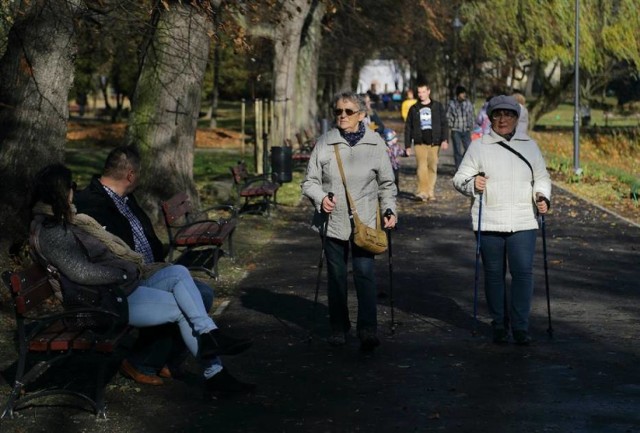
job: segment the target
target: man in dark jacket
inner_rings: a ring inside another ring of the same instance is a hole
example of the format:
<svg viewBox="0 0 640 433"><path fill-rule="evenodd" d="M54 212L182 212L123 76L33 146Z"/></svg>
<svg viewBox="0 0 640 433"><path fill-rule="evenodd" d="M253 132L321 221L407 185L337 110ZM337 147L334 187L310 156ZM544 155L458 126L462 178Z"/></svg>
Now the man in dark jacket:
<svg viewBox="0 0 640 433"><path fill-rule="evenodd" d="M163 244L154 231L153 225L149 217L139 205L132 193L137 185L140 166L140 156L134 148L122 146L114 149L107 157L102 175L93 177L88 187L76 194L74 200L78 213L84 213L94 218L111 233L119 237L133 249L144 257L145 263L164 262L166 253ZM161 377L170 378L179 374L179 367L186 357L186 349L175 324L139 329L139 337L129 357L123 361L120 371L126 376L140 383L160 386L163 382ZM221 391L247 391L254 386L237 381L229 374L226 368L222 368L219 379ZM205 283L194 280L201 294L205 308L209 310L213 303L213 289Z"/></svg>
<svg viewBox="0 0 640 433"><path fill-rule="evenodd" d="M410 156L415 153L417 165L417 174L418 182L416 196L423 201L435 201L435 185L437 176L438 156L440 148L447 149L448 145L448 123L445 109L441 103L430 99L431 90L428 84L422 83L417 86L418 102L410 107L405 126L405 142L406 154Z"/></svg>

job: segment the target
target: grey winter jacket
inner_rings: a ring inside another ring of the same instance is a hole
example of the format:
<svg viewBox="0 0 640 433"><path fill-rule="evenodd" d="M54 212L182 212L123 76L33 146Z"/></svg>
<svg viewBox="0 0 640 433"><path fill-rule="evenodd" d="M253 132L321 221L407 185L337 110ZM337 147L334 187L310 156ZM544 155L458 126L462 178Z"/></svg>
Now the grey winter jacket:
<svg viewBox="0 0 640 433"><path fill-rule="evenodd" d="M393 172L385 144L379 135L367 128L363 137L355 146L350 147L340 134L338 129L332 129L318 139L309 161L305 178L301 185L303 194L310 199L315 207L312 226L319 231L324 221L321 211L322 201L329 192L333 192L336 206L329 218L327 236L347 241L352 235L352 227L348 212L348 205L335 154L336 149L340 151L348 188L360 220L371 227L376 227L376 215L378 200L380 204L380 213L390 209L397 217L396 204L396 189Z"/></svg>

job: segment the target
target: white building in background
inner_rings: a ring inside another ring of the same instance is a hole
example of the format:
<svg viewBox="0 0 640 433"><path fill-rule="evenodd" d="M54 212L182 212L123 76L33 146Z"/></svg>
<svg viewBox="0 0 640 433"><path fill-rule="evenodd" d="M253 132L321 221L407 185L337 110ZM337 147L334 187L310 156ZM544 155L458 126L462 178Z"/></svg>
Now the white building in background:
<svg viewBox="0 0 640 433"><path fill-rule="evenodd" d="M409 81L409 69L408 65L403 65L399 62L395 60L388 60L374 59L369 61L360 69L357 92L364 93L370 90L376 94L392 93L397 89L402 92Z"/></svg>

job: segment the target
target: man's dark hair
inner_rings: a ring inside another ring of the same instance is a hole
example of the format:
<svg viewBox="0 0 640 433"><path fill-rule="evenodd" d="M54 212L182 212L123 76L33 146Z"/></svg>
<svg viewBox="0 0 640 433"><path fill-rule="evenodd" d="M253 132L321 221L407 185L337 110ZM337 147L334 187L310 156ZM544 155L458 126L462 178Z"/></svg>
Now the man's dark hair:
<svg viewBox="0 0 640 433"><path fill-rule="evenodd" d="M140 156L137 150L131 146L119 146L112 150L107 157L105 163L103 171L103 176L110 177L117 179L120 179L127 175L127 170L132 169L137 172L140 167Z"/></svg>
<svg viewBox="0 0 640 433"><path fill-rule="evenodd" d="M464 86L460 85L458 87L457 85L455 92L456 96L460 95L462 93L466 93L466 88Z"/></svg>
<svg viewBox="0 0 640 433"><path fill-rule="evenodd" d="M420 87L428 87L426 88L430 89L430 86L428 81L426 80L422 80L424 81L420 81L415 85L416 89Z"/></svg>

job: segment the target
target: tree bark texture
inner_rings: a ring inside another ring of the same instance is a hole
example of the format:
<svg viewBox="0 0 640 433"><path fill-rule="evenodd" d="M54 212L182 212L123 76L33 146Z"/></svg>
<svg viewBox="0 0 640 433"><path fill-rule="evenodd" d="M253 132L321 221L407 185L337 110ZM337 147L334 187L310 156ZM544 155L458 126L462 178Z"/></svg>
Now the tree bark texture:
<svg viewBox="0 0 640 433"><path fill-rule="evenodd" d="M151 216L160 219L159 201L170 197L180 191L187 191L194 203L198 203L197 191L193 178L193 169L195 138L201 102L201 91L207 63L210 40L211 23L201 10L184 3L170 3L169 9L159 8L152 18L151 32L142 57L141 70L132 102L132 113L127 134L127 143L138 147L142 157L142 175L137 197Z"/></svg>
<svg viewBox="0 0 640 433"><path fill-rule="evenodd" d="M296 74L302 29L310 7L310 0L284 0L282 4L282 10L276 26L274 45L274 110L277 115L272 126L269 146L282 146L285 138L293 134L295 116L294 111L299 108L294 105L294 95L296 88Z"/></svg>
<svg viewBox="0 0 640 433"><path fill-rule="evenodd" d="M298 60L295 99L295 105L294 132L299 132L310 128L315 135L317 131L316 119L318 112L317 96L318 92L318 69L322 40L321 23L326 10L325 4L318 0L314 0L303 30Z"/></svg>
<svg viewBox="0 0 640 433"><path fill-rule="evenodd" d="M6 244L25 240L28 229L30 216L31 185L38 170L51 163L63 161L68 119L68 95L74 76L74 57L76 49L74 29L74 18L82 9L82 1L60 0L23 1L23 7L10 31L7 50L0 61L0 202L4 203L0 208L0 231L2 239L0 246L4 252Z"/></svg>

